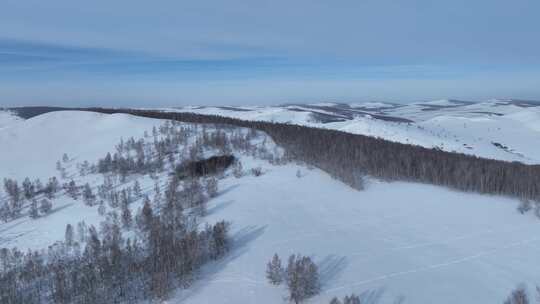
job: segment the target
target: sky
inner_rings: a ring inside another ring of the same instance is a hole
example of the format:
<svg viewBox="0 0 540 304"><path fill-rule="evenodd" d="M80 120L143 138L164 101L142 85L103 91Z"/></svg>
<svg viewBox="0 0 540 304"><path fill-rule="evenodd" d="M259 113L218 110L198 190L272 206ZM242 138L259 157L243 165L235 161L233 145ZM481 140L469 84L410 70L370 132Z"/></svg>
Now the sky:
<svg viewBox="0 0 540 304"><path fill-rule="evenodd" d="M333 101L345 102L380 101L405 102L446 98L481 100L496 98L540 99L540 0L456 0L450 1L428 0L294 0L253 1L249 0L208 1L165 0L151 1L127 0L104 1L42 0L0 0L0 106L43 105L82 106L156 106L266 104Z"/></svg>

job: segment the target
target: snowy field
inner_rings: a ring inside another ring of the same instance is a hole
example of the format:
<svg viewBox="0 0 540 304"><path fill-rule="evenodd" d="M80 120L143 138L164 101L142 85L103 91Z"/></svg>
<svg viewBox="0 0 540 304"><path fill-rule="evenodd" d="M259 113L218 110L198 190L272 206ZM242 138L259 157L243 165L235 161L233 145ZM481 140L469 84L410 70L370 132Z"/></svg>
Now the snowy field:
<svg viewBox="0 0 540 304"><path fill-rule="evenodd" d="M392 303L401 296L408 303L500 303L517 283L540 284L540 272L537 266L540 253L539 221L530 213L521 216L516 210L517 201L501 197L456 192L440 187L401 182L389 183L370 180L366 190L358 192L333 179L319 170L293 164L276 166L259 159L239 155L246 169L260 166L265 174L258 177L250 175L239 178L229 176L220 181L220 195L209 202L206 221L213 222L224 219L232 223L231 232L234 242L231 252L220 261L205 266L199 280L189 290L178 290L168 303L285 303L286 289L270 285L265 278L265 266L275 252L285 259L292 252L311 256L319 266L322 284L322 293L305 303L327 303L333 297L352 293L361 294L365 303ZM0 178L9 177L22 181L26 176L44 179L56 174L55 164L66 152L70 157L72 167L78 161L95 161L114 148L120 138L139 137L164 122L125 115L106 115L83 112L56 112L42 115L26 121L12 122L0 129ZM102 219L94 208L64 197L55 201L56 210L49 216L33 220L26 216L0 226L0 247L41 249L64 238L65 225L83 220L96 224ZM144 189L151 192L151 180L147 177L139 177ZM90 181L97 177L85 176L79 182ZM526 114L520 121L530 121ZM76 168L68 168L68 172L74 172Z"/></svg>
<svg viewBox="0 0 540 304"><path fill-rule="evenodd" d="M182 293L178 298L190 303L282 303L286 289L269 285L264 278L265 264L276 251L282 258L294 253L310 254L319 265L323 285L322 294L307 303L328 303L332 297L353 293L362 294L366 303L391 303L402 295L407 303L499 303L518 282L540 283L540 272L536 265L540 254L540 237L536 232L540 222L531 215L522 216L515 211L516 203L509 199L455 192L443 188L417 184L372 182L364 192L355 191L319 171L302 169L304 176L297 179L294 166L274 167L262 177L228 181L226 188L233 189L211 202L217 210L209 219L230 219L233 223L233 232L239 240L238 246L225 261L209 268L204 278L192 290Z"/></svg>
<svg viewBox="0 0 540 304"><path fill-rule="evenodd" d="M172 110L227 116L241 119L282 122L339 130L351 133L378 137L397 142L480 156L481 157L534 164L540 164L540 103L497 100L475 103L447 100L428 101L403 105L374 102L350 104L322 103L309 105L298 105L243 107L186 107Z"/></svg>

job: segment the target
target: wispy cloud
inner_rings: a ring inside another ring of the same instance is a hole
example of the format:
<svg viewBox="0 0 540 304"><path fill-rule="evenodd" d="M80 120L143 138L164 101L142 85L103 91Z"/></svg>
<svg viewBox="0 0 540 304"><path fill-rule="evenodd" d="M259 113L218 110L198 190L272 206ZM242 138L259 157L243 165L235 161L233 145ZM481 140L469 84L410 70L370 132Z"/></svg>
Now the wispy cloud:
<svg viewBox="0 0 540 304"><path fill-rule="evenodd" d="M139 58L150 58L146 54L129 51L123 51L104 48L87 47L48 43L36 41L16 40L12 39L0 38L0 61L2 64L0 68L8 69L27 68L45 68L57 65L88 64L111 63L123 61L135 60Z"/></svg>
<svg viewBox="0 0 540 304"><path fill-rule="evenodd" d="M349 60L267 56L253 56L266 53L255 47L225 44L207 44L206 48L225 53L222 58L205 59L201 58L185 59L159 56L138 52L89 47L60 45L40 42L0 39L0 64L0 70L7 72L4 77L9 75L9 79L40 79L53 75L58 78L105 76L142 79L140 78L190 81L230 79L306 79L374 79L417 78L437 78L453 76L460 72L458 69L425 65L417 65L365 64Z"/></svg>

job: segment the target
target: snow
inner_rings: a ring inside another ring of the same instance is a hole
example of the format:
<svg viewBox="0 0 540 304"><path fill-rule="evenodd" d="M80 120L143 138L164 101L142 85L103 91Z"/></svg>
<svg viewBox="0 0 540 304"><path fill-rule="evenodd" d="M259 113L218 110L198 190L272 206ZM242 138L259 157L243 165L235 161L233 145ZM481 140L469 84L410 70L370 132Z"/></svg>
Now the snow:
<svg viewBox="0 0 540 304"><path fill-rule="evenodd" d="M366 102L364 103L353 103L349 104L349 106L354 107L358 107L368 109L373 109L390 107L394 107L395 105L389 103L379 102Z"/></svg>
<svg viewBox="0 0 540 304"><path fill-rule="evenodd" d="M523 124L525 127L529 128L534 131L539 132L540 132L540 111L533 111L529 110L527 111L521 111L511 114L507 115L507 118L514 120L519 123Z"/></svg>
<svg viewBox="0 0 540 304"><path fill-rule="evenodd" d="M304 175L301 179L295 176L296 166L273 167L264 176L230 180L221 186L233 189L214 200L209 208L217 209L209 218L215 220L224 218L233 222L233 234L238 240L237 247L225 261L207 267L202 279L190 290L178 292L177 299L187 303L282 303L286 293L284 287L274 287L265 281L265 265L276 251L283 259L294 253L308 254L319 264L323 286L321 294L307 303L328 303L331 298L352 293L361 294L368 303L391 303L400 296L404 296L407 303L499 303L518 282L540 282L540 274L535 266L540 249L540 237L532 233L540 223L534 217L519 215L515 210L515 203L509 199L497 197L460 193L437 187L416 184L372 182L366 191L358 192L347 187L320 171L301 169Z"/></svg>
<svg viewBox="0 0 540 304"><path fill-rule="evenodd" d="M330 102L319 102L321 103L316 103L312 105L318 106L325 107L331 107L336 105L336 103Z"/></svg>
<svg viewBox="0 0 540 304"><path fill-rule="evenodd" d="M440 187L402 182L388 183L370 179L366 191L353 190L319 170L295 164L275 166L261 160L240 156L245 170L261 166L264 173L260 178L249 175L238 179L230 176L220 181L220 195L209 202L207 222L223 220L232 221L231 234L235 242L231 252L222 260L205 266L198 281L189 289L177 291L167 303L285 303L286 290L283 286L275 287L265 281L265 264L276 252L285 260L292 252L311 256L320 267L323 292L306 303L327 303L333 297L353 293L361 294L368 303L392 303L398 296L404 296L407 303L500 303L518 282L540 283L540 273L536 266L540 252L540 237L536 232L540 223L532 214L520 215L515 209L518 202L508 198L457 192ZM139 137L164 121L122 115L106 115L84 112L67 111L45 114L0 130L0 145L7 148L0 153L0 177L12 177L21 181L25 176L46 178L56 174L55 163L65 152L74 159L67 171L72 172L75 161L95 161L109 151L113 151L120 138ZM11 222L0 224L0 246L42 249L64 237L65 225L83 220L88 224L98 224L102 217L97 214L97 207L87 207L81 202L62 197L54 201L56 212L33 221L26 216ZM526 114L517 114L504 119L521 124L535 125L535 121ZM461 119L444 117L425 123L449 125L455 130ZM153 181L147 176L138 178L145 191L151 191ZM467 123L491 128L495 122L482 120L473 123L468 118ZM359 121L359 128L374 128L382 125L360 125L364 120ZM100 176L87 176L83 180L92 182ZM386 136L395 130L388 125ZM295 175L300 169L301 177Z"/></svg>
<svg viewBox="0 0 540 304"><path fill-rule="evenodd" d="M254 108L250 111L241 111L229 110L221 108L206 107L193 110L189 110L189 112L212 115L219 115L242 119L257 121L267 121L285 123L295 123L299 121L308 121L311 117L310 113L291 110L287 108L283 108L277 107L273 108L261 107ZM291 108L299 108L295 106Z"/></svg>
<svg viewBox="0 0 540 304"><path fill-rule="evenodd" d="M19 122L23 120L10 111L0 109L0 130L7 127Z"/></svg>
<svg viewBox="0 0 540 304"><path fill-rule="evenodd" d="M439 106L456 106L457 104L457 103L451 100L447 99L442 99L438 100L434 100L423 102L418 103L424 105Z"/></svg>

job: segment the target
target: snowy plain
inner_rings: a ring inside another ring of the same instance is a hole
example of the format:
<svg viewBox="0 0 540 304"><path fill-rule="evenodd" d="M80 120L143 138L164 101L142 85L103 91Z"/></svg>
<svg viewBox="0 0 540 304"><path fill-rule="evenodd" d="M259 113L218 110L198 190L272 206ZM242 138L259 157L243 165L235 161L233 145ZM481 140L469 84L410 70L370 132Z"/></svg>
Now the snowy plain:
<svg viewBox="0 0 540 304"><path fill-rule="evenodd" d="M178 290L167 303L285 303L286 289L267 284L264 273L266 262L277 252L284 260L289 254L298 253L311 256L319 266L322 284L322 293L305 303L327 303L333 297L352 293L361 294L365 303L392 303L402 296L406 303L500 303L517 283L540 284L540 269L537 265L540 252L539 220L531 214L521 215L516 211L517 200L502 197L456 192L442 187L400 182L389 183L370 179L366 190L357 192L317 169L310 169L300 164L272 165L265 161L239 155L246 169L261 166L264 174L258 177L250 175L239 178L229 176L220 182L220 195L209 202L206 221L213 222L223 219L232 222L233 249L223 260L205 266L198 281L187 290ZM25 121L9 122L0 131L0 178L49 177L57 174L54 163L66 153L75 161L94 161L111 151L121 138L139 137L164 121L133 117L121 114L107 115L84 112L66 111L45 114ZM0 224L0 247L42 249L56 241L62 240L66 223L76 224L80 220L96 224L101 220L95 207L87 207L81 202L64 197L54 201L58 210L49 216L33 220L26 216L12 222ZM145 189L150 192L151 182L141 177ZM99 177L86 176L85 180Z"/></svg>

